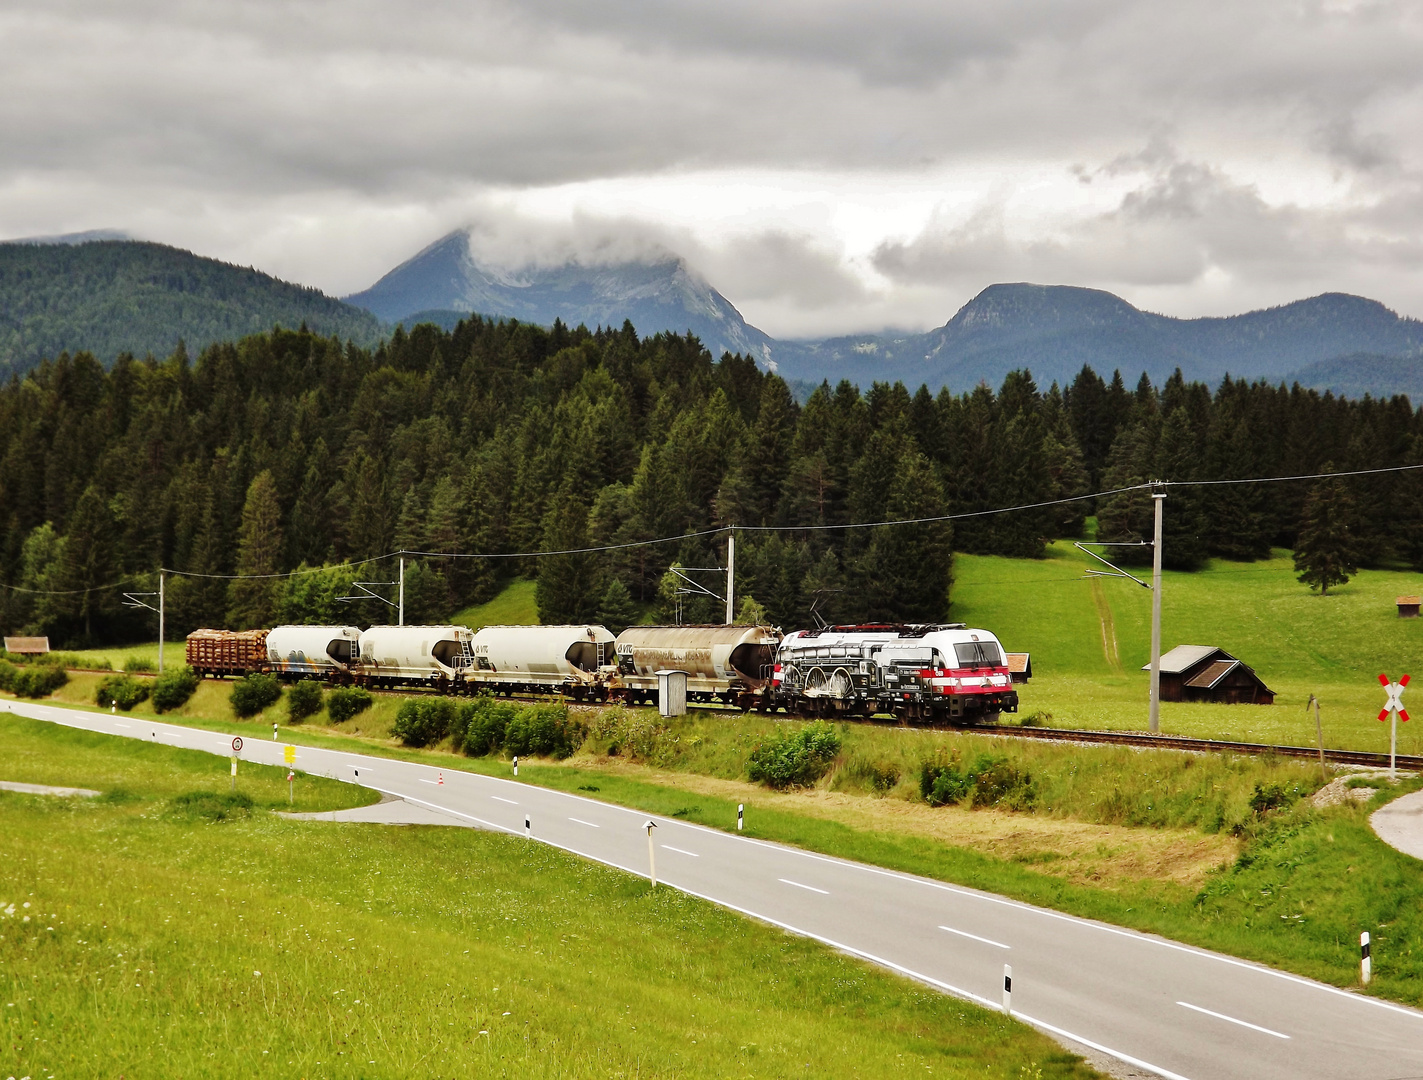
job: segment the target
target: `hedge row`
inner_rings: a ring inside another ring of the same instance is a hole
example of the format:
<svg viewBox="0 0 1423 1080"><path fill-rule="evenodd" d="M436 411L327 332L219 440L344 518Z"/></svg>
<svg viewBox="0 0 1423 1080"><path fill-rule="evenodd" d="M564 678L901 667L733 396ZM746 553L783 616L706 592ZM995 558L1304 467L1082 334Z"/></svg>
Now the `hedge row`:
<svg viewBox="0 0 1423 1080"><path fill-rule="evenodd" d="M581 746L587 733L584 725L570 715L565 704L547 704L520 706L487 698L461 703L449 698L412 698L401 704L391 732L409 746L427 746L449 739L467 755L482 756L497 753L567 758Z"/></svg>

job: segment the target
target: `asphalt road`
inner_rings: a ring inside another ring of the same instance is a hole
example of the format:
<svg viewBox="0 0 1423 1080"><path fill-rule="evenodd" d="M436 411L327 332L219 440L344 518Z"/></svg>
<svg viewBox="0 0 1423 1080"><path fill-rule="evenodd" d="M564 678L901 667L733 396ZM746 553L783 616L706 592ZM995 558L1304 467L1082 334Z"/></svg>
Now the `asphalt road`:
<svg viewBox="0 0 1423 1080"><path fill-rule="evenodd" d="M1004 965L1012 965L1012 1013L1043 1030L1170 1079L1391 1080L1423 1077L1423 1013L1218 954L969 889L776 845L667 818L657 818L653 834L658 882L830 945L954 994L1001 1009ZM533 839L645 877L650 869L645 813L521 783L340 751L297 747L297 768L355 783L457 816L481 827L522 835L527 829ZM10 711L60 724L229 756L230 736L130 717L14 702ZM257 737L244 740L242 760L281 766L285 744Z"/></svg>

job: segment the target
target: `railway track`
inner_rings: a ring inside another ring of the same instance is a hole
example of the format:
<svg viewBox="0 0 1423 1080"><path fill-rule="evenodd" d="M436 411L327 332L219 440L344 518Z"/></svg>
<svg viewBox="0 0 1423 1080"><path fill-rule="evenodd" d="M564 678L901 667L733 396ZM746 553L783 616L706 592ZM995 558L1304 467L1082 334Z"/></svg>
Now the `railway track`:
<svg viewBox="0 0 1423 1080"><path fill-rule="evenodd" d="M1317 760L1321 753L1317 747L1261 744L1124 731L1103 731L998 725L987 725L967 730L999 735L1056 741L1207 752L1229 752L1258 755L1268 754ZM1325 761L1340 764L1386 768L1390 762L1389 754L1326 748L1322 751ZM1423 756L1398 754L1395 761L1400 769L1423 770Z"/></svg>
<svg viewBox="0 0 1423 1080"><path fill-rule="evenodd" d="M982 725L965 727L934 725L934 729L970 733L1097 745L1116 745L1197 752L1227 752L1256 755L1272 754L1296 758L1317 760L1321 754L1317 747L1263 744L1127 731L1092 730L1010 725ZM1326 762L1370 768L1387 768L1390 763L1389 754L1326 748L1322 752ZM1423 756L1399 754L1395 758L1398 769L1423 772ZM545 702L558 695L510 694L504 700L532 703ZM729 707L711 704L688 702L689 707L717 711L740 712ZM86 669L69 669L77 673L114 674L112 670ZM596 702L570 702L587 707L598 707ZM860 720L869 723L893 723L884 721Z"/></svg>

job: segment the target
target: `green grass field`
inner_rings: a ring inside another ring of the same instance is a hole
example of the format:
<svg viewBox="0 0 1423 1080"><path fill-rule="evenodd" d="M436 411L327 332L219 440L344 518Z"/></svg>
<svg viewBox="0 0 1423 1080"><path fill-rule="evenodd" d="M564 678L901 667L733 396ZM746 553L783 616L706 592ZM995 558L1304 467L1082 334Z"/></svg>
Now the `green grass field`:
<svg viewBox="0 0 1423 1080"><path fill-rule="evenodd" d="M1376 751L1388 750L1388 726L1375 719L1384 699L1376 675L1385 671L1395 678L1420 666L1423 656L1423 621L1397 618L1395 596L1423 591L1423 576L1406 572L1367 570L1323 598L1297 582L1288 553L1277 550L1273 559L1251 565L1214 560L1202 572L1163 574L1162 652L1180 644L1216 645L1247 662L1278 695L1273 706L1162 703L1163 732L1311 746L1315 739L1313 719L1304 710L1310 694L1319 696L1326 745ZM1149 676L1140 668L1149 661L1151 594L1130 580L1082 578L1090 561L1067 542L1058 542L1040 561L958 555L951 618L992 629L1010 650L1032 652L1034 679L1021 689L1022 713L1048 712L1055 727L1146 728ZM1399 724L1399 752L1423 754L1423 723Z"/></svg>
<svg viewBox="0 0 1423 1080"><path fill-rule="evenodd" d="M484 604L472 606L456 613L451 619L452 624L467 626L475 630L492 625L537 625L539 620L535 596L536 584L535 580L518 578L507 585L496 597Z"/></svg>
<svg viewBox="0 0 1423 1080"><path fill-rule="evenodd" d="M450 828L403 828L286 821L264 811L263 801L282 792L281 770L248 770L256 808L216 820L183 795L196 790L217 799L227 788L226 761L208 755L75 731L0 715L0 778L88 786L109 793L98 800L73 800L0 793L0 1044L6 1075L226 1077L236 1075L394 1077L497 1075L577 1077L701 1075L860 1076L906 1071L953 1077L1084 1077L1095 1074L1043 1037L1020 1025L676 892L517 838ZM333 781L305 780L309 805L345 806L362 791Z"/></svg>

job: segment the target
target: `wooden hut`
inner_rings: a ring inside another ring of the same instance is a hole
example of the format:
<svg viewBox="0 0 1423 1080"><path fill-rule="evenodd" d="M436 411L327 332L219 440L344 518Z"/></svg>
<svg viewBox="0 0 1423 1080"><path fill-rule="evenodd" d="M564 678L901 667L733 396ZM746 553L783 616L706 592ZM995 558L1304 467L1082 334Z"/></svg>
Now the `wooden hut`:
<svg viewBox="0 0 1423 1080"><path fill-rule="evenodd" d="M36 656L45 654L50 651L49 641L47 637L4 637L4 644L5 651L12 654L26 656Z"/></svg>
<svg viewBox="0 0 1423 1080"><path fill-rule="evenodd" d="M1031 679L1032 673L1030 653L1005 652L1011 683L1026 683Z"/></svg>
<svg viewBox="0 0 1423 1080"><path fill-rule="evenodd" d="M1162 701L1195 701L1231 704L1273 704L1275 693L1266 686L1252 668L1217 646L1179 645L1161 656L1160 695ZM1149 662L1142 670L1150 671Z"/></svg>
<svg viewBox="0 0 1423 1080"><path fill-rule="evenodd" d="M1420 596L1414 595L1406 595L1396 597L1397 610L1400 618L1417 618L1420 614Z"/></svg>

